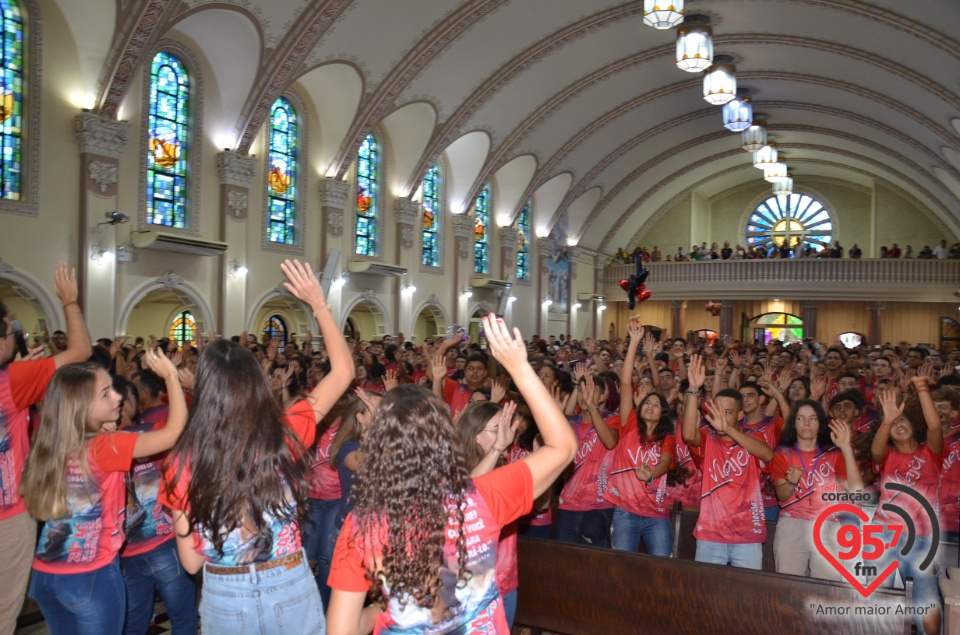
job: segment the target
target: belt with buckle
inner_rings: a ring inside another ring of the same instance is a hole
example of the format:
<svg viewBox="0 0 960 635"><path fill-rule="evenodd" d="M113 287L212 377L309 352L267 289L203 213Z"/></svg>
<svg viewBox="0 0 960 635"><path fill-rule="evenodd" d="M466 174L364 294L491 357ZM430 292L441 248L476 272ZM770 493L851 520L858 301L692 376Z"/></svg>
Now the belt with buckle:
<svg viewBox="0 0 960 635"><path fill-rule="evenodd" d="M277 559L259 563L253 565L254 570L261 571L272 569L277 567L284 566L288 569L292 569L303 562L303 551L299 551ZM205 570L209 573L219 575L232 575L249 573L252 565L239 566L219 566L208 564L205 565Z"/></svg>

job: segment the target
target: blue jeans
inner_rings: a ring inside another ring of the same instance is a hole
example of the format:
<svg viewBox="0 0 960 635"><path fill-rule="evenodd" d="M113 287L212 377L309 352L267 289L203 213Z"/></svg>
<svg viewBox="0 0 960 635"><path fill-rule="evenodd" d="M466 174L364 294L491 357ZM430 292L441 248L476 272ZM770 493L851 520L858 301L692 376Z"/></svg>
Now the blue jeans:
<svg viewBox="0 0 960 635"><path fill-rule="evenodd" d="M613 514L613 508L608 509L581 511L557 510L557 515L555 523L555 539L559 541L590 545L601 547L610 547L610 530Z"/></svg>
<svg viewBox="0 0 960 635"><path fill-rule="evenodd" d="M335 520L341 508L341 499L325 500L310 498L310 515L309 522L302 527L302 541L308 560L316 563L316 574L315 578L325 609L329 606L330 595L331 591L327 583L330 571L330 565L339 532L335 527Z"/></svg>
<svg viewBox="0 0 960 635"><path fill-rule="evenodd" d="M39 606L51 635L121 635L123 628L125 605L125 590L118 557L109 564L91 572L71 574L49 574L33 570L28 594L34 598Z"/></svg>
<svg viewBox="0 0 960 635"><path fill-rule="evenodd" d="M632 552L637 552L641 538L648 554L658 556L668 557L672 554L673 530L669 518L656 518L640 516L618 507L614 510L611 531L611 541L614 549Z"/></svg>
<svg viewBox="0 0 960 635"><path fill-rule="evenodd" d="M770 522L777 522L779 517L780 511L780 506L772 506L770 507L764 507L764 513L765 521Z"/></svg>
<svg viewBox="0 0 960 635"><path fill-rule="evenodd" d="M200 610L201 628L204 635L247 635L287 633L308 634L322 634L326 631L322 602L312 573L304 556L303 561L289 569L284 565L258 572L252 564L246 573L224 575L211 573L204 568Z"/></svg>
<svg viewBox="0 0 960 635"><path fill-rule="evenodd" d="M517 608L517 597L518 593L516 588L514 590L502 596L504 610L509 629L510 627L512 630Z"/></svg>
<svg viewBox="0 0 960 635"><path fill-rule="evenodd" d="M125 635L144 635L148 631L154 607L154 588L158 587L169 617L173 631L177 633L192 634L197 632L196 588L193 578L182 568L177 553L175 540L170 540L151 551L135 556L121 558L120 564L127 595L126 620L124 628Z"/></svg>
<svg viewBox="0 0 960 635"><path fill-rule="evenodd" d="M521 524L518 531L520 535L536 538L545 539L550 539L552 531L552 525L523 525Z"/></svg>
<svg viewBox="0 0 960 635"><path fill-rule="evenodd" d="M712 542L698 539L695 561L723 565L729 564L738 567L758 570L762 570L762 543L731 544Z"/></svg>

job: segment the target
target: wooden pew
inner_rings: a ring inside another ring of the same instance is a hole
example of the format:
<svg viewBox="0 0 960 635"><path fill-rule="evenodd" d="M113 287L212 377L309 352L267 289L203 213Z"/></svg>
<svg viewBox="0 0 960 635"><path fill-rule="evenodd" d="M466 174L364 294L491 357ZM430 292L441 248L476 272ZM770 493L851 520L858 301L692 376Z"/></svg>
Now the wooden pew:
<svg viewBox="0 0 960 635"><path fill-rule="evenodd" d="M519 586L516 625L549 632L575 635L647 633L714 635L729 633L767 635L777 634L840 633L847 635L903 635L911 632L913 617L893 614L898 606L910 606L912 584L905 590L876 590L867 601L847 583L831 582L616 551L522 537L519 541ZM815 616L816 607L848 607L849 613L843 617ZM886 616L853 615L856 606L884 607L890 613Z"/></svg>

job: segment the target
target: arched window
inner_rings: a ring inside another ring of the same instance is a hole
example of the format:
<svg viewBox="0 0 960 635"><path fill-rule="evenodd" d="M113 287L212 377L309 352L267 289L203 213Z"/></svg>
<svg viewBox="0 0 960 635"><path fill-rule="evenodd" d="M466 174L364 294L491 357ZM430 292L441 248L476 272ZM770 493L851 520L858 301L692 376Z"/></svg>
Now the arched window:
<svg viewBox="0 0 960 635"><path fill-rule="evenodd" d="M422 265L436 267L440 266L440 225L442 212L440 202L440 194L441 182L438 165L434 163L428 170L422 184L422 209L423 213L422 230Z"/></svg>
<svg viewBox="0 0 960 635"><path fill-rule="evenodd" d="M803 247L819 251L822 247L831 245L833 228L831 216L821 203L806 194L794 193L786 196L782 195L771 196L757 206L748 221L746 229L746 245L768 251L786 245L793 247L801 243Z"/></svg>
<svg viewBox="0 0 960 635"><path fill-rule="evenodd" d="M485 274L489 273L489 220L490 186L486 185L476 199L474 209L475 220L474 251L475 260L474 265L476 273Z"/></svg>
<svg viewBox="0 0 960 635"><path fill-rule="evenodd" d="M357 186L356 209L355 242L355 253L364 256L375 256L377 252L377 233L379 157L380 151L377 141L372 134L367 136L361 144L358 152L357 165Z"/></svg>
<svg viewBox="0 0 960 635"><path fill-rule="evenodd" d="M271 315L266 321L263 326L263 336L268 340L275 338L283 345L287 343L287 327L285 321L278 315Z"/></svg>
<svg viewBox="0 0 960 635"><path fill-rule="evenodd" d="M147 223L183 229L188 228L188 207L187 184L188 173L190 84L188 75L181 60L166 51L161 51L154 58L151 65L148 123L149 142L147 152Z"/></svg>
<svg viewBox="0 0 960 635"><path fill-rule="evenodd" d="M196 323L191 313L187 311L182 311L172 322L169 333L169 337L177 342L178 346L193 345L195 340L196 328Z"/></svg>
<svg viewBox="0 0 960 635"><path fill-rule="evenodd" d="M22 141L24 102L24 23L20 7L16 1L0 0L0 9L2 9L2 33L0 33L3 61L2 75L0 75L0 140L3 148L0 157L0 195L4 199L20 201L23 187L22 178Z"/></svg>
<svg viewBox="0 0 960 635"><path fill-rule="evenodd" d="M299 167L297 158L298 138L298 124L296 112L288 99L280 96L274 104L271 111L269 140L268 197L267 241L288 245L293 245L297 243L296 229L297 225L297 195Z"/></svg>
<svg viewBox="0 0 960 635"><path fill-rule="evenodd" d="M802 340L804 331L802 319L795 315L777 312L762 314L753 320L753 338L764 344L777 340L788 343Z"/></svg>
<svg viewBox="0 0 960 635"><path fill-rule="evenodd" d="M529 251L530 229L530 202L528 201L519 214L517 220L517 280L529 280L530 275L529 268Z"/></svg>

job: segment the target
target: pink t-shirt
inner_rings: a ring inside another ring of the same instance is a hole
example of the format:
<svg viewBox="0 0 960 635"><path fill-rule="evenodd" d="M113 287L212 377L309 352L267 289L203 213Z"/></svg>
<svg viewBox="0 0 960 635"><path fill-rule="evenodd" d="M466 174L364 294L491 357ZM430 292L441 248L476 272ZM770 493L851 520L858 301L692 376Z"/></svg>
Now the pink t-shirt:
<svg viewBox="0 0 960 635"><path fill-rule="evenodd" d="M29 448L29 407L36 403L44 396L46 388L56 369L54 358L17 362L0 367L0 521L26 511L26 504L20 493L21 478Z"/></svg>
<svg viewBox="0 0 960 635"><path fill-rule="evenodd" d="M770 479L786 479L787 470L792 464L803 473L789 501L780 501L781 516L805 520L816 520L822 511L837 503L833 501L824 500L823 493L836 493L835 484L845 482L847 478L846 465L841 451L833 447L819 454L816 450L808 452L782 446L777 448L774 458L770 465ZM833 514L828 520L835 522L840 522L839 514ZM834 488L828 490L825 485Z"/></svg>
<svg viewBox="0 0 960 635"><path fill-rule="evenodd" d="M747 434L761 433L765 443L772 448L777 447L784 423L783 418L764 416L758 424L751 426L743 422L742 429ZM779 507L780 502L772 485L769 473L764 462L760 461L761 472L760 476L764 507Z"/></svg>
<svg viewBox="0 0 960 635"><path fill-rule="evenodd" d="M35 555L32 569L51 574L72 574L89 572L104 567L116 557L124 541L124 528L126 496L125 480L132 465L134 448L138 435L134 433L115 432L98 434L87 443L87 473L78 457L69 459L67 465L67 499L70 512L66 518L45 521Z"/></svg>
<svg viewBox="0 0 960 635"><path fill-rule="evenodd" d="M682 440L682 422L678 422L675 438L675 446L676 450L675 463L689 473L684 483L675 485L668 485L668 500L675 500L680 502L682 506L699 508L702 476L701 470L693 459L690 447Z"/></svg>
<svg viewBox="0 0 960 635"><path fill-rule="evenodd" d="M377 617L373 631L375 635L405 633L423 635L450 633L509 633L496 573L497 546L502 528L530 510L533 500L533 483L531 473L525 462L520 461L473 479L474 490L467 492L463 528L466 547L466 565L472 575L463 587L457 586L458 556L456 544L460 532L456 520L452 515L448 521L443 553L442 586L438 592L440 606L430 608L420 607L412 600L402 607L396 597L390 597L389 585L384 582L383 591L389 598L386 610ZM332 561L328 583L331 588L349 592L366 592L371 587L365 575L368 570L375 571L381 562L388 529L382 524L374 536L358 537L355 515L350 513L339 536Z"/></svg>
<svg viewBox="0 0 960 635"><path fill-rule="evenodd" d="M568 418L578 439L578 450L573 463L573 470L563 486L559 499L559 509L572 511L584 511L613 508L613 504L604 499L613 462L614 453L602 444L588 416L581 415ZM619 429L619 415L612 415L607 420L609 427Z"/></svg>
<svg viewBox="0 0 960 635"><path fill-rule="evenodd" d="M317 438L316 442L310 453L311 458L309 478L310 484L309 498L320 500L336 500L341 498L341 485L338 471L332 467L330 460L330 450L331 446L340 426L340 420Z"/></svg>
<svg viewBox="0 0 960 635"><path fill-rule="evenodd" d="M469 403L473 390L466 385L452 379L447 378L444 382L444 399L450 408L452 414L454 415L466 408Z"/></svg>
<svg viewBox="0 0 960 635"><path fill-rule="evenodd" d="M766 541L766 529L760 485L760 461L737 443L721 439L712 427L699 428L700 438L700 447L691 447L692 454L702 469L701 503L698 521L694 533L695 538L712 542L731 544L761 543ZM750 435L758 440L765 441L761 433Z"/></svg>
<svg viewBox="0 0 960 635"><path fill-rule="evenodd" d="M528 514L521 517L518 521L520 525L539 526L547 526L552 525L552 509L548 507L544 511L538 511L535 509ZM511 450L509 463L512 463L520 460L531 453L531 452L515 444Z"/></svg>
<svg viewBox="0 0 960 635"><path fill-rule="evenodd" d="M951 434L945 441L945 445L940 488L940 514L939 518L941 531L960 532L960 423L952 428Z"/></svg>
<svg viewBox="0 0 960 635"><path fill-rule="evenodd" d="M669 514L669 505L667 493L667 475L663 474L648 484L638 479L635 469L644 462L654 469L660 462L663 452L675 457L676 447L675 435L669 435L661 441L641 441L638 425L635 418L629 418L627 425L621 432L621 436L615 449L613 465L606 494L606 500L624 510L640 516L655 518L667 518Z"/></svg>
<svg viewBox="0 0 960 635"><path fill-rule="evenodd" d="M932 526L927 513L920 504L912 497L896 491L887 490L884 486L888 483L897 483L911 487L928 501L939 516L940 474L943 464L943 456L935 455L924 442L914 454L903 454L889 446L887 454L879 466L880 480L880 498L873 522L881 522L887 525L904 525L900 515L883 509L883 504L891 502L902 508L914 520L917 535L926 536L932 534Z"/></svg>

